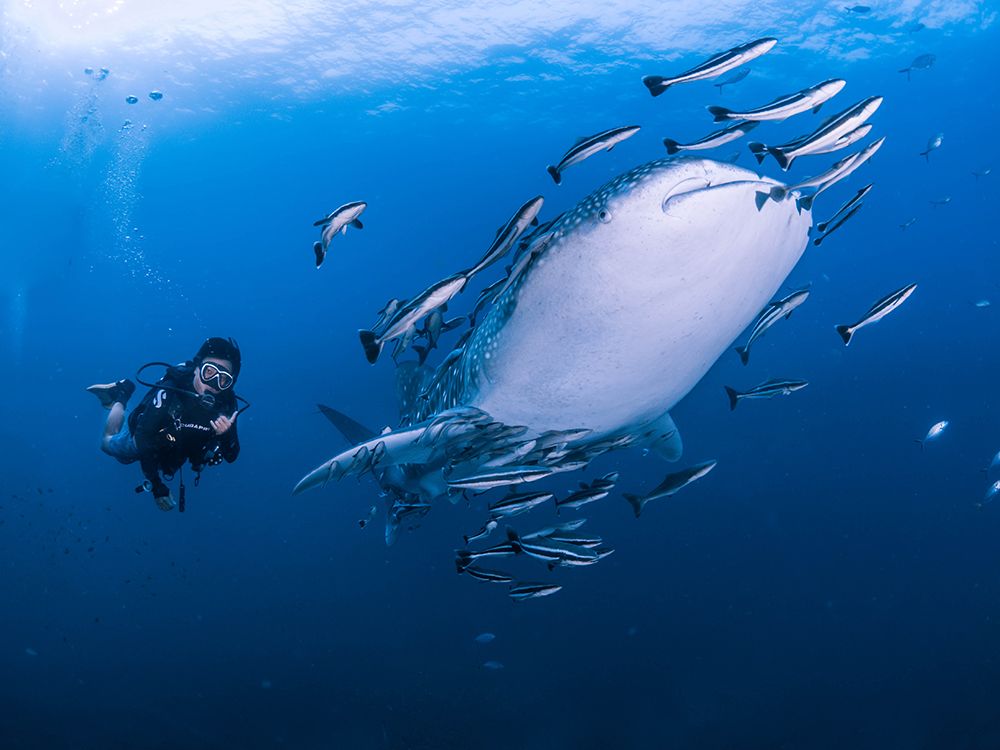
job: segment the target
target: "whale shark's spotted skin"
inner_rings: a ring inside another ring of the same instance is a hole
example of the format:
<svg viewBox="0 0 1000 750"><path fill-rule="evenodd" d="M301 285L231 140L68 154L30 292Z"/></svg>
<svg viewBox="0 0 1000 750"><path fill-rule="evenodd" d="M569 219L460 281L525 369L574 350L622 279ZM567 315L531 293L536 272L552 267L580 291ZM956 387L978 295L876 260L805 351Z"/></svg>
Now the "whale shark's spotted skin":
<svg viewBox="0 0 1000 750"><path fill-rule="evenodd" d="M474 405L507 424L527 424L535 430L589 428L598 433L621 432L662 415L686 393L755 316L785 279L806 245L812 215L796 210L794 200L771 202L758 212L753 195L778 183L736 166L692 157L658 159L618 176L571 209L524 252L539 249L497 299L471 335L463 353L410 417L414 422L456 405Z"/></svg>

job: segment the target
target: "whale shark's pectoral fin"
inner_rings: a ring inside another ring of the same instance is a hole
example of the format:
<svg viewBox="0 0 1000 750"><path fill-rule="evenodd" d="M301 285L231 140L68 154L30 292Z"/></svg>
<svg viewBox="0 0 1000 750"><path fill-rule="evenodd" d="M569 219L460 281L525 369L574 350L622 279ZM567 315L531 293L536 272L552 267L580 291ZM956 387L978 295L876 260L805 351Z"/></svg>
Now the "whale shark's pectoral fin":
<svg viewBox="0 0 1000 750"><path fill-rule="evenodd" d="M647 425L643 435L643 440L639 444L658 454L667 461L674 462L680 459L683 452L683 444L679 431L669 413L665 413L660 417Z"/></svg>
<svg viewBox="0 0 1000 750"><path fill-rule="evenodd" d="M376 432L362 425L341 412L322 404L318 404L319 411L323 414L351 445L363 443L376 436Z"/></svg>

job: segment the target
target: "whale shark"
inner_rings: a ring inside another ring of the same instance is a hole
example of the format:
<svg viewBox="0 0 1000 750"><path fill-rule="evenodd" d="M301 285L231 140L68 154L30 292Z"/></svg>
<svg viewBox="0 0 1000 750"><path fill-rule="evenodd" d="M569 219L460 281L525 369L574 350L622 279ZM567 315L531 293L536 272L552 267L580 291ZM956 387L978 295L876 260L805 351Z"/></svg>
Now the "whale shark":
<svg viewBox="0 0 1000 750"><path fill-rule="evenodd" d="M630 445L647 447L670 461L679 459L683 444L669 412L699 381L780 288L806 248L813 215L792 200L768 201L759 210L754 196L783 184L732 164L697 157L669 157L641 165L610 180L529 240L514 259L507 281L462 345L446 358L439 372L407 362L396 373L403 394L401 426L365 438L307 474L292 491L298 493L344 476L372 471L384 488L426 502L456 493L448 478L478 474L485 467L548 467L558 472L581 468L602 452Z"/></svg>

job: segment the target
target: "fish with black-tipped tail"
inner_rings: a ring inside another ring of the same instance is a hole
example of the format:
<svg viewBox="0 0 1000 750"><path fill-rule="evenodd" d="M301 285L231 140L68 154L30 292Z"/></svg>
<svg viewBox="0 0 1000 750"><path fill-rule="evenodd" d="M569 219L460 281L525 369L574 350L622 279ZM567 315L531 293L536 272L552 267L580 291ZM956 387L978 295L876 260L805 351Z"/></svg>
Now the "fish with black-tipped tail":
<svg viewBox="0 0 1000 750"><path fill-rule="evenodd" d="M474 564L477 559L487 557L502 557L513 556L517 554L512 544L507 541L484 550L472 551L464 549L456 550L456 558L455 562L457 572L462 573L470 565Z"/></svg>
<svg viewBox="0 0 1000 750"><path fill-rule="evenodd" d="M673 139L664 138L663 142L668 154L672 155L681 151L711 149L729 143L742 137L757 126L757 122L749 121L745 122L738 122L716 131L688 144L682 144Z"/></svg>
<svg viewBox="0 0 1000 750"><path fill-rule="evenodd" d="M771 50L778 43L776 38L765 37L735 47L715 55L702 63L676 76L671 77L657 76L646 76L641 80L653 97L657 97L670 87L680 83L711 79L747 63Z"/></svg>
<svg viewBox="0 0 1000 750"><path fill-rule="evenodd" d="M386 322L383 330L379 332L372 330L359 330L359 337L369 363L375 364L385 343L406 335L412 328L415 332L416 325L421 319L432 311L446 305L452 298L463 290L469 278L466 273L458 273L432 285L398 309L391 319Z"/></svg>
<svg viewBox="0 0 1000 750"><path fill-rule="evenodd" d="M520 514L551 500L555 498L553 492L544 492L512 493L489 505L488 509L493 519L504 518Z"/></svg>
<svg viewBox="0 0 1000 750"><path fill-rule="evenodd" d="M724 387L729 399L731 411L735 409L739 401L745 399L768 399L780 395L788 395L807 386L808 382L804 380L784 379L771 379L744 392L740 392L728 386Z"/></svg>
<svg viewBox="0 0 1000 750"><path fill-rule="evenodd" d="M829 227L826 232L816 237L813 241L814 246L819 246L826 239L858 212L864 203L858 202L831 225Z"/></svg>
<svg viewBox="0 0 1000 750"><path fill-rule="evenodd" d="M627 493L623 495L632 508L635 516L639 517L646 504L652 500L660 499L674 495L680 490L709 473L717 464L717 460L709 460L680 471L668 474L658 486L644 496Z"/></svg>
<svg viewBox="0 0 1000 750"><path fill-rule="evenodd" d="M362 229L363 225L359 218L367 207L367 203L358 201L342 205L323 218L314 222L312 226L323 227L321 234L321 241L314 243L314 251L317 270L322 265L333 237L340 232L345 234L349 225L358 229Z"/></svg>
<svg viewBox="0 0 1000 750"><path fill-rule="evenodd" d="M745 79L751 73L751 68L745 66L735 70L732 74L722 81L714 84L713 85L719 89L721 94L724 86L735 84Z"/></svg>
<svg viewBox="0 0 1000 750"><path fill-rule="evenodd" d="M878 150L885 141L885 136L873 142L860 151L843 158L837 162L827 171L815 177L806 180L793 186L774 186L767 193L757 190L755 199L758 209L762 209L764 204L769 198L777 202L785 199L788 194L810 188L816 188L814 192L808 195L801 196L796 199L796 204L799 210L811 210L813 202L818 195L847 177L870 159Z"/></svg>
<svg viewBox="0 0 1000 750"><path fill-rule="evenodd" d="M917 285L913 283L892 292L874 303L869 310L858 322L850 325L836 325L836 331L841 337L845 345L849 345L856 331L866 326L879 321L896 309L913 293Z"/></svg>
<svg viewBox="0 0 1000 750"><path fill-rule="evenodd" d="M531 482L548 477L553 473L553 469L545 467L533 466L507 466L496 469L492 468L462 476L455 476L451 471L446 471L444 477L449 487L456 489L478 490L483 491L518 484Z"/></svg>
<svg viewBox="0 0 1000 750"><path fill-rule="evenodd" d="M555 541L548 537L536 537L530 540L520 537L515 530L508 528L507 533L508 540L518 554L522 553L545 562L558 562L571 565L591 563L597 561L597 554L593 549Z"/></svg>
<svg viewBox="0 0 1000 750"><path fill-rule="evenodd" d="M476 579L488 582L497 583L509 583L514 580L512 575L498 570L484 568L474 565L468 565L458 572L467 574Z"/></svg>
<svg viewBox="0 0 1000 750"><path fill-rule="evenodd" d="M537 224L537 216L545 200L542 196L536 196L523 204L505 224L499 229L493 242L480 260L467 272L467 276L471 278L504 256L530 225Z"/></svg>
<svg viewBox="0 0 1000 750"><path fill-rule="evenodd" d="M920 444L922 451L926 442L935 440L941 436L950 423L946 420L942 420L931 426L923 439L915 439L914 442Z"/></svg>
<svg viewBox="0 0 1000 750"><path fill-rule="evenodd" d="M936 60L936 56L934 54L927 53L917 56L909 66L899 70L898 72L907 74L908 82L911 78L910 72L914 70L926 70L933 66Z"/></svg>
<svg viewBox="0 0 1000 750"><path fill-rule="evenodd" d="M556 593L562 589L562 585L544 583L527 582L515 584L509 589L508 594L513 601L521 601L549 596Z"/></svg>
<svg viewBox="0 0 1000 750"><path fill-rule="evenodd" d="M793 292L784 298L771 302L761 313L754 324L747 342L744 346L737 346L735 350L739 356L741 361L744 365L748 365L751 346L772 326L781 319L787 319L797 307L803 303L809 296L809 289L802 289Z"/></svg>
<svg viewBox="0 0 1000 750"><path fill-rule="evenodd" d="M828 226L830 226L840 215L849 210L863 199L873 187L873 183L870 183L857 191L857 193L844 203L827 221L818 223L815 228L821 233L825 232Z"/></svg>
<svg viewBox="0 0 1000 750"><path fill-rule="evenodd" d="M917 221L917 217L912 217L903 223L899 225L900 229L904 231L911 226Z"/></svg>
<svg viewBox="0 0 1000 750"><path fill-rule="evenodd" d="M842 79L830 79L795 93L782 96L760 107L742 111L735 111L729 108L718 106L711 106L707 108L714 118L715 123L727 120L745 120L760 121L783 120L800 113L808 111L818 112L824 103L838 93L847 82Z"/></svg>
<svg viewBox="0 0 1000 750"><path fill-rule="evenodd" d="M944 196L940 198L930 200L929 203L934 207L944 206L949 204L952 200L952 198L949 194L949 196Z"/></svg>
<svg viewBox="0 0 1000 750"><path fill-rule="evenodd" d="M557 185L561 184L562 172L571 166L579 163L601 151L610 151L618 144L639 132L640 126L626 126L607 130L588 137L581 138L566 152L557 165L547 167L547 171Z"/></svg>
<svg viewBox="0 0 1000 750"><path fill-rule="evenodd" d="M978 182L979 177L984 177L990 175L992 171L991 167L989 167L979 170L973 170L971 173Z"/></svg>
<svg viewBox="0 0 1000 750"><path fill-rule="evenodd" d="M941 147L943 143L943 133L938 133L929 139L925 151L921 151L919 155L925 156L925 158L929 163L929 154L933 151Z"/></svg>
<svg viewBox="0 0 1000 750"><path fill-rule="evenodd" d="M775 158L782 170L788 170L796 159L801 156L828 153L844 148L863 137L871 128L864 124L879 108L883 100L882 96L871 96L830 117L812 132L780 146L770 146L755 142L748 145L759 164L763 162L765 155L769 153Z"/></svg>

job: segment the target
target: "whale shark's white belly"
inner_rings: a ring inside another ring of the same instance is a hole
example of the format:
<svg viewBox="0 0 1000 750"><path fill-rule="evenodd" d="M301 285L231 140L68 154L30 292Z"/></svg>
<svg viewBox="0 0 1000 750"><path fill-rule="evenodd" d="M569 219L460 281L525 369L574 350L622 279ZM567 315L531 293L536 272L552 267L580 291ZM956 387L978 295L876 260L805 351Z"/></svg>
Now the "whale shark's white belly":
<svg viewBox="0 0 1000 750"><path fill-rule="evenodd" d="M498 300L467 346L465 403L479 407L504 423L527 425L535 430L589 428L600 434L620 432L664 414L687 394L778 290L804 251L812 215L797 211L794 200L768 201L758 212L754 195L777 183L740 168L708 160L686 158L653 162L618 178L582 202L564 218L555 238L515 285Z"/></svg>

